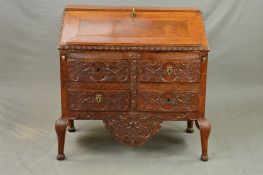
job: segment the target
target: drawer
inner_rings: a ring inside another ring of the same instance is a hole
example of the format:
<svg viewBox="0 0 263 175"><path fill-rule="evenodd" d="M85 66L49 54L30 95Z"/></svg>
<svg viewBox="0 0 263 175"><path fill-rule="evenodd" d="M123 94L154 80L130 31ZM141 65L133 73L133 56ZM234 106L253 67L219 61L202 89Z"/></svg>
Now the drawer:
<svg viewBox="0 0 263 175"><path fill-rule="evenodd" d="M79 60L73 59L68 59L67 64L68 81L89 82L128 82L129 80L129 65L128 61L122 60L113 60L109 61L105 60L89 60L81 59L83 60L77 59Z"/></svg>
<svg viewBox="0 0 263 175"><path fill-rule="evenodd" d="M198 91L168 91L164 92L158 91L151 92L147 91L140 91L138 94L137 101L138 107L137 105L137 110L139 111L143 111L168 112L178 112L197 111L198 109L198 98L199 94Z"/></svg>
<svg viewBox="0 0 263 175"><path fill-rule="evenodd" d="M141 82L170 82L191 83L196 83L200 82L200 61L201 60L198 59L194 60L182 60L170 61L143 60L139 62L138 69L138 81Z"/></svg>
<svg viewBox="0 0 263 175"><path fill-rule="evenodd" d="M110 91L111 90L106 91L96 90L76 91L70 90L68 92L68 104L69 110L86 111L129 111L130 92L126 90Z"/></svg>

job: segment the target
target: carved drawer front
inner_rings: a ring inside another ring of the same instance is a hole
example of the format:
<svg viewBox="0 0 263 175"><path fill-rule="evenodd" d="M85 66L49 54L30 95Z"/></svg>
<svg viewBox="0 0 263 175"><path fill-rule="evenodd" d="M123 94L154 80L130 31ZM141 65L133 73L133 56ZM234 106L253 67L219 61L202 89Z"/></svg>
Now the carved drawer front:
<svg viewBox="0 0 263 175"><path fill-rule="evenodd" d="M69 90L68 95L69 106L69 110L86 111L129 111L130 92L125 90L111 91L88 90L86 91L75 91Z"/></svg>
<svg viewBox="0 0 263 175"><path fill-rule="evenodd" d="M191 83L195 83L200 82L200 61L198 60L193 60L189 61L189 60L167 61L156 61L144 60L139 62L138 69L138 81L141 82L172 82Z"/></svg>
<svg viewBox="0 0 263 175"><path fill-rule="evenodd" d="M139 92L138 95L137 101L138 105L137 110L140 111L153 111L166 112L164 111L171 112L180 112L193 111L197 111L198 109L198 92L196 91L169 91L167 92Z"/></svg>
<svg viewBox="0 0 263 175"><path fill-rule="evenodd" d="M83 60L85 59L79 60L69 59L67 63L68 65L68 80L70 81L74 81L95 82L128 82L129 80L129 65L128 61L123 60L114 60L110 61L102 60Z"/></svg>

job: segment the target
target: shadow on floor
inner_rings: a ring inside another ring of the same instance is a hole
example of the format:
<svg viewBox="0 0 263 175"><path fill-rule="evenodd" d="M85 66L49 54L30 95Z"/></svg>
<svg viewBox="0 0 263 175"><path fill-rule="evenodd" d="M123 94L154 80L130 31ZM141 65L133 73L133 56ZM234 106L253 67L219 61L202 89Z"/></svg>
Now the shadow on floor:
<svg viewBox="0 0 263 175"><path fill-rule="evenodd" d="M129 151L148 153L154 152L171 154L184 150L186 147L184 140L187 134L183 131L179 131L175 129L165 128L161 128L159 132L154 136L148 140L145 144L137 146L128 146L124 144L120 143L110 134L108 132L102 125L101 127L89 128L86 132L84 128L79 128L84 132L80 135L78 135L77 144L83 149L87 149L87 151L98 152L102 152L109 153Z"/></svg>

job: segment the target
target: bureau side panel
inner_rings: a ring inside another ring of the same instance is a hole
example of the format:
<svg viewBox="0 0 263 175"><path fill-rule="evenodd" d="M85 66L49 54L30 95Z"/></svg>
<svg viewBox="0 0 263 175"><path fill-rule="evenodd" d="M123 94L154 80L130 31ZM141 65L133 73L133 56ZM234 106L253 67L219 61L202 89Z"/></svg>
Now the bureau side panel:
<svg viewBox="0 0 263 175"><path fill-rule="evenodd" d="M200 73L201 71L200 87L199 104L199 109L198 118L205 118L205 110L206 94L206 87L207 71L208 57L208 53L206 52L200 52L200 57L202 61L201 62L201 68Z"/></svg>
<svg viewBox="0 0 263 175"><path fill-rule="evenodd" d="M61 50L60 53L60 69L61 85L61 107L62 117L68 117L67 102L67 61L66 56L67 58L66 52L65 50Z"/></svg>

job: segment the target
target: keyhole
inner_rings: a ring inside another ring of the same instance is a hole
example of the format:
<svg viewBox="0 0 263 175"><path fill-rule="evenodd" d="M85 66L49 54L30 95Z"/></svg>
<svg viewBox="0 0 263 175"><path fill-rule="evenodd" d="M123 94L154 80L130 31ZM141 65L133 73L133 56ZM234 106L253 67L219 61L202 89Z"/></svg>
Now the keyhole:
<svg viewBox="0 0 263 175"><path fill-rule="evenodd" d="M100 70L100 68L97 68L96 71L99 72Z"/></svg>
<svg viewBox="0 0 263 175"><path fill-rule="evenodd" d="M169 66L166 68L166 71L168 75L168 76L172 75L173 71L173 67Z"/></svg>
<svg viewBox="0 0 263 175"><path fill-rule="evenodd" d="M171 102L170 98L167 98L166 102L167 100L167 103L169 103Z"/></svg>

